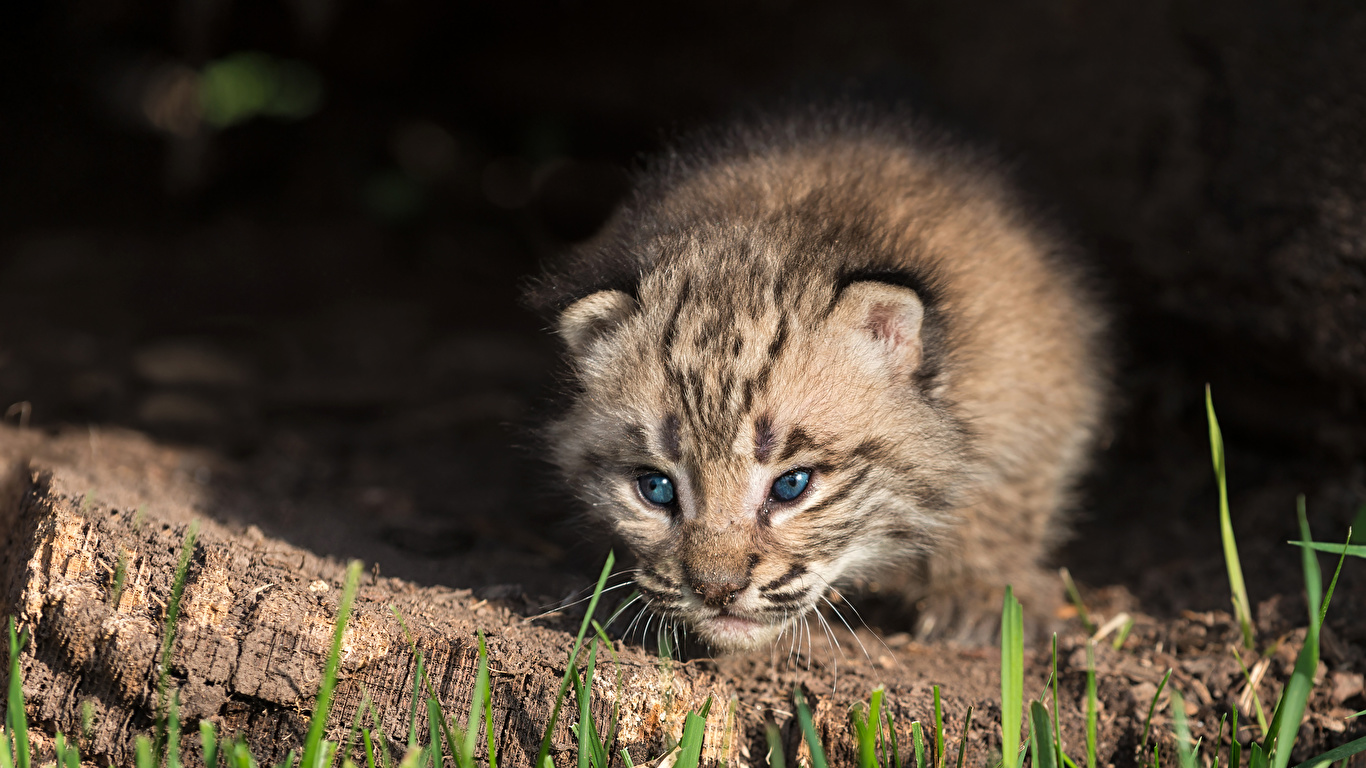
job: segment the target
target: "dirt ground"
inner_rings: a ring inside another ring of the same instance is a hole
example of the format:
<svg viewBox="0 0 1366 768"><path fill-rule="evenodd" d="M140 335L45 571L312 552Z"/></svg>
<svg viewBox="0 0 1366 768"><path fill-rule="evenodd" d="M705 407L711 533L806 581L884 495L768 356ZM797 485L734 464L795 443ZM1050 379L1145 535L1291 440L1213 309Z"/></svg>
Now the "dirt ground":
<svg viewBox="0 0 1366 768"><path fill-rule="evenodd" d="M259 531L330 559L358 558L419 588L459 589L519 616L535 615L588 587L610 544L577 522L569 493L549 479L532 431L554 400L557 351L541 320L519 308L520 286L543 259L593 232L623 193L626 168L666 132L803 83L905 94L1018 162L1023 181L1077 237L1113 299L1120 396L1110 435L1081 497L1074 536L1055 558L1078 580L1093 616L1134 615L1135 629L1120 652L1102 643L1098 654L1104 763L1132 767L1148 699L1169 667L1207 744L1222 712L1239 705L1242 742L1255 735L1231 626L1203 408L1204 384L1211 382L1225 428L1234 520L1265 657L1244 656L1267 707L1289 674L1305 623L1294 509L1302 492L1316 538L1340 540L1366 500L1366 242L1362 232L1366 65L1358 51L1366 14L1351 4L1224 3L1103 9L1059 3L987 11L982 3L853 4L837 13L816 3L758 4L740 16L703 2L686 23L613 5L461 13L437 2L341 11L318 33L294 15L234 12L174 18L140 4L87 1L69 13L33 6L0 44L6 66L38 76L4 84L0 134L8 136L0 195L0 404L7 422L47 434L83 432L92 455L119 448L103 436L127 427L185 452L184 470L226 529ZM992 651L919 646L903 635L910 619L870 595L847 595L870 625L840 657L815 637L812 674L803 659L694 660L695 673L722 681L747 708L789 711L767 691L838 679L838 692L811 688L830 707L890 678L905 716L928 718L929 683L944 687L952 724L995 697L997 658ZM166 63L192 66L248 48L310 63L328 86L323 110L296 124L265 119L184 136L149 125L143 88ZM1348 561L1329 614L1320 679L1295 759L1364 734L1366 724L1342 718L1366 707L1366 566ZM1078 621L1064 621L1059 669L1068 744L1080 744L1084 660ZM975 712L968 755L984 764L997 740L991 708ZM1037 650L1030 672L1034 692L1046 673ZM572 612L544 620L550 629L572 625ZM1155 727L1171 730L1165 703Z"/></svg>

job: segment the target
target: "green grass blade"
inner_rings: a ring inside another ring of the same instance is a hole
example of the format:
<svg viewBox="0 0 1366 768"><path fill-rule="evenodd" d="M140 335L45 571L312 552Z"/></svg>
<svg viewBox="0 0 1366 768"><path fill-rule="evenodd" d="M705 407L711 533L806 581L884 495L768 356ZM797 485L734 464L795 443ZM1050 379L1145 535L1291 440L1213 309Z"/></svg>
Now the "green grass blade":
<svg viewBox="0 0 1366 768"><path fill-rule="evenodd" d="M573 682L579 713L577 732L578 749L577 762L578 768L589 768L595 757L594 743L596 739L595 728L591 712L591 688L598 644L595 638L591 644L584 681L580 682L576 674Z"/></svg>
<svg viewBox="0 0 1366 768"><path fill-rule="evenodd" d="M1172 674L1173 669L1169 668L1162 678L1150 703L1147 714L1145 718L1142 745L1146 747L1149 738L1151 721L1152 717L1161 694Z"/></svg>
<svg viewBox="0 0 1366 768"><path fill-rule="evenodd" d="M1036 700L1031 703L1030 710L1032 725L1032 750L1033 768L1061 768L1055 760L1054 741L1051 732L1051 727L1048 714L1043 704Z"/></svg>
<svg viewBox="0 0 1366 768"><path fill-rule="evenodd" d="M1059 720L1057 654L1057 634L1053 632L1052 641L1052 668L1051 672L1052 684L1053 705L1052 716L1053 740L1056 751L1056 764L1060 767L1064 765L1065 759L1062 742L1062 733Z"/></svg>
<svg viewBox="0 0 1366 768"><path fill-rule="evenodd" d="M1350 545L1350 541L1346 546L1330 542L1309 542L1292 540L1287 542L1292 545L1321 552L1333 554L1343 553L1353 556L1366 558L1366 546L1358 545Z"/></svg>
<svg viewBox="0 0 1366 768"><path fill-rule="evenodd" d="M973 713L973 709L970 705L967 710L960 738L958 749L956 764L956 768L964 768L965 755L969 732L969 728L972 721Z"/></svg>
<svg viewBox="0 0 1366 768"><path fill-rule="evenodd" d="M218 768L218 746L215 728L214 724L207 719L200 721L199 726L204 764L209 768Z"/></svg>
<svg viewBox="0 0 1366 768"><path fill-rule="evenodd" d="M680 751L679 756L675 764L675 768L699 768L705 732L706 715L710 707L711 701L710 696L700 713L690 712L686 715L683 734L679 744ZM823 758L814 764L819 768L824 768ZM813 758L816 753L813 749ZM606 768L605 764L600 768Z"/></svg>
<svg viewBox="0 0 1366 768"><path fill-rule="evenodd" d="M584 637L593 618L600 597L615 560L613 552L609 552L594 591L574 645L571 651L551 715L546 727L534 766L536 768L553 768L553 762L548 763L550 747L562 704L567 693L571 677L576 671L575 662Z"/></svg>
<svg viewBox="0 0 1366 768"><path fill-rule="evenodd" d="M944 746L943 719L939 685L932 685L934 722L935 726L935 743L934 762L935 768L943 768L944 762Z"/></svg>
<svg viewBox="0 0 1366 768"><path fill-rule="evenodd" d="M1017 768L1019 762L1020 730L1023 702L1023 644L1022 609L1011 588L1007 586L1003 603L1001 633L1002 747L1003 768Z"/></svg>
<svg viewBox="0 0 1366 768"><path fill-rule="evenodd" d="M180 768L179 751L180 732L179 703L179 695L176 691L170 698L168 717L168 724L165 761L166 768Z"/></svg>
<svg viewBox="0 0 1366 768"><path fill-rule="evenodd" d="M812 760L812 768L828 768L825 754L812 720L812 715L800 688L796 688L793 695L798 711L798 717L803 736L808 746Z"/></svg>
<svg viewBox="0 0 1366 768"><path fill-rule="evenodd" d="M0 768L14 768L14 765L9 736L7 729L0 729Z"/></svg>
<svg viewBox="0 0 1366 768"><path fill-rule="evenodd" d="M887 710L884 714L887 731L889 737L891 754L891 759L888 764L892 768L902 768L903 763L899 749L898 738L891 712Z"/></svg>
<svg viewBox="0 0 1366 768"><path fill-rule="evenodd" d="M1058 570L1063 581L1069 600L1077 610L1079 619L1088 635L1093 635L1098 630L1097 626L1091 619L1077 587L1068 569L1064 567Z"/></svg>
<svg viewBox="0 0 1366 768"><path fill-rule="evenodd" d="M462 747L462 757L467 765L474 765L474 753L477 745L480 715L485 708L485 701L489 699L490 680L487 665L486 648L482 630L478 630L478 661L475 684L471 696L471 704L464 741ZM488 738L493 739L491 728Z"/></svg>
<svg viewBox="0 0 1366 768"><path fill-rule="evenodd" d="M16 768L29 768L31 756L22 685L22 673L20 663L20 653L24 644L20 640L13 617L9 621L9 682L7 700L7 718L10 735L14 742L13 757ZM27 641L27 631L23 637Z"/></svg>
<svg viewBox="0 0 1366 768"><path fill-rule="evenodd" d="M786 762L780 729L773 718L772 713L768 712L765 719L765 734L768 748L767 763L770 768L786 768Z"/></svg>
<svg viewBox="0 0 1366 768"><path fill-rule="evenodd" d="M620 752L624 764L626 768L634 768L635 764L626 748L622 748Z"/></svg>
<svg viewBox="0 0 1366 768"><path fill-rule="evenodd" d="M362 730L362 738L365 755L365 762L366 768L376 768L374 756L374 748L369 729Z"/></svg>
<svg viewBox="0 0 1366 768"><path fill-rule="evenodd" d="M1239 714L1236 706L1232 708L1231 726L1230 728L1231 738L1229 768L1241 768L1241 758L1242 748L1238 738L1238 720Z"/></svg>
<svg viewBox="0 0 1366 768"><path fill-rule="evenodd" d="M1226 477L1225 453L1222 435L1212 401L1212 392L1207 384L1206 391L1206 402L1210 444L1219 497L1220 530L1228 575L1236 617L1241 628L1245 647L1250 649L1254 647L1254 635L1251 620L1250 602L1247 593L1229 511Z"/></svg>
<svg viewBox="0 0 1366 768"><path fill-rule="evenodd" d="M1297 657L1294 670L1282 693L1268 738L1276 740L1264 747L1273 768L1286 768L1289 764L1290 755L1313 684L1313 678L1319 664L1319 620L1323 596L1321 576L1316 556L1311 548L1301 549L1306 593L1309 605L1309 625L1304 643ZM1312 541L1305 510L1304 497L1300 496L1297 511L1303 541Z"/></svg>
<svg viewBox="0 0 1366 768"><path fill-rule="evenodd" d="M1227 719L1227 714L1222 714L1220 720L1214 744L1214 758L1212 768L1219 768L1220 757L1219 754L1219 749L1222 744L1222 736L1224 727ZM1237 768L1235 765L1230 768Z"/></svg>
<svg viewBox="0 0 1366 768"><path fill-rule="evenodd" d="M1316 756L1294 767L1297 768L1319 768L1335 761L1342 760L1362 752L1366 752L1366 737L1362 737Z"/></svg>
<svg viewBox="0 0 1366 768"><path fill-rule="evenodd" d="M1184 705L1184 701L1179 692L1174 688L1171 694L1171 705L1173 716L1178 757L1181 768L1199 768L1198 763L1193 746Z"/></svg>
<svg viewBox="0 0 1366 768"><path fill-rule="evenodd" d="M493 725L493 715L491 685L489 676L486 646L482 630L479 630L479 667L477 680L483 681L475 687L477 691L481 684L483 691L485 728L487 745L487 756L489 768L497 768L496 749L496 737Z"/></svg>
<svg viewBox="0 0 1366 768"><path fill-rule="evenodd" d="M413 680L413 688L410 707L410 712L407 747L404 757L404 761L417 745L417 714L419 705L422 700L422 682L425 676L424 663L424 655L418 650L415 674Z"/></svg>
<svg viewBox="0 0 1366 768"><path fill-rule="evenodd" d="M1086 754L1087 768L1097 768L1097 749L1098 699L1097 694L1096 675L1093 645L1088 641L1086 651L1087 668L1086 677Z"/></svg>
<svg viewBox="0 0 1366 768"><path fill-rule="evenodd" d="M1347 549L1350 545L1352 537L1352 529L1350 526L1347 532L1346 541L1343 546L1333 575L1322 601L1318 618L1318 623L1320 630L1326 618L1326 614L1334 592L1347 553Z"/></svg>
<svg viewBox="0 0 1366 768"><path fill-rule="evenodd" d="M301 764L302 768L326 768L326 750L322 748L323 734L330 711L339 665L341 649L347 623L351 614L359 582L362 564L359 560L352 560L347 567L342 595L340 599L332 643L325 665L323 678L320 685L305 742Z"/></svg>
<svg viewBox="0 0 1366 768"><path fill-rule="evenodd" d="M433 768L441 768L442 764L441 744L445 726L443 714L438 700L429 696L426 700L426 710L428 726L428 753L430 760L435 762ZM451 754L452 759L458 767L464 765L457 755Z"/></svg>
<svg viewBox="0 0 1366 768"><path fill-rule="evenodd" d="M360 728L360 723L362 715L365 710L369 705L370 699L368 692L362 684L362 699L356 710L351 724L347 733L342 752L344 759L350 759L354 743L354 739Z"/></svg>
<svg viewBox="0 0 1366 768"><path fill-rule="evenodd" d="M923 727L918 721L912 722L912 733L913 749L915 761L915 768L925 768L924 751L925 753L925 742L923 734Z"/></svg>
<svg viewBox="0 0 1366 768"><path fill-rule="evenodd" d="M155 764L152 754L152 747L151 742L146 735L137 735L135 742L135 765L139 768L154 768Z"/></svg>
<svg viewBox="0 0 1366 768"><path fill-rule="evenodd" d="M882 707L885 691L881 686L873 690L870 696L868 727L872 733L871 768L879 768L878 751L878 746L882 736Z"/></svg>
<svg viewBox="0 0 1366 768"><path fill-rule="evenodd" d="M171 593L164 622L163 639L159 656L159 671L157 687L156 733L156 745L158 749L164 742L166 722L166 690L169 677L170 658L174 645L181 601L188 571L189 562L192 557L198 530L198 521L192 521L182 542L181 553L173 579Z"/></svg>

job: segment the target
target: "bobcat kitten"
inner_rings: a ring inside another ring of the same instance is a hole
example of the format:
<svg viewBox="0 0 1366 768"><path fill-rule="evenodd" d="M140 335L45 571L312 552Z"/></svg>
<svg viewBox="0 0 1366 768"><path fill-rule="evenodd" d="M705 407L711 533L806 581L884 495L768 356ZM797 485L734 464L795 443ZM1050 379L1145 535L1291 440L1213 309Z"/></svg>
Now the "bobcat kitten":
<svg viewBox="0 0 1366 768"><path fill-rule="evenodd" d="M683 623L715 649L741 650L772 642L838 583L899 572L893 585L918 604L919 635L989 641L1006 583L1037 618L1056 607L1056 583L1040 566L1062 535L1071 488L1087 461L1103 408L1107 369L1099 346L1104 319L1059 240L1018 205L990 163L899 117L855 117L849 112L774 119L716 132L657 161L602 233L547 272L531 297L554 311L573 368L573 392L563 415L547 429L553 459L576 494L630 546L639 561L635 582L653 612Z"/></svg>

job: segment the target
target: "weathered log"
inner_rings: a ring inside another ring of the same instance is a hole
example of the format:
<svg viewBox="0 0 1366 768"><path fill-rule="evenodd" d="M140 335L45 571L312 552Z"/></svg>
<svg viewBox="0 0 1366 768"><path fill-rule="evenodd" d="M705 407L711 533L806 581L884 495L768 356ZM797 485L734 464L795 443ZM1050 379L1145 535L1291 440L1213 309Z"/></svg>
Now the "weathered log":
<svg viewBox="0 0 1366 768"><path fill-rule="evenodd" d="M261 534L255 527L238 532L216 521L211 500L193 476L213 456L163 448L133 434L103 435L97 447L79 432L50 437L0 427L0 609L33 634L21 657L28 716L43 732L74 735L85 754L100 764L131 765L135 736L153 728L160 645L173 575L188 524L199 521L169 668L170 689L178 694L187 734L205 717L217 724L222 735L243 734L263 765L301 747L332 633L345 566ZM760 659L666 663L618 640L613 661L601 657L592 710L601 724L619 707L621 728L613 754L626 747L638 762L661 754L666 735L679 736L685 714L713 697L704 754L709 759L764 765L763 716L770 709L782 724L789 755L801 747L790 704L793 685L804 684L836 763L852 756L846 708L879 683L887 685L899 729L928 714L930 676L971 656L983 679L956 686L944 700L951 722L958 722L969 703L980 712L972 740L990 744L996 740L990 702L996 682L983 663L995 652L929 650L906 644L896 652L879 645L871 660L821 658L812 667ZM530 765L550 713L573 636L461 591L365 575L344 641L336 703L328 722L327 737L342 740L365 695L382 712L384 731L397 743L406 743L417 648L421 651L433 691L459 723L465 719L476 667L476 631L486 633L493 684L494 725L500 765ZM563 712L554 737L558 765L572 760L572 707ZM192 765L197 759L198 738L190 736L183 751ZM120 558L126 563L122 590L113 594Z"/></svg>

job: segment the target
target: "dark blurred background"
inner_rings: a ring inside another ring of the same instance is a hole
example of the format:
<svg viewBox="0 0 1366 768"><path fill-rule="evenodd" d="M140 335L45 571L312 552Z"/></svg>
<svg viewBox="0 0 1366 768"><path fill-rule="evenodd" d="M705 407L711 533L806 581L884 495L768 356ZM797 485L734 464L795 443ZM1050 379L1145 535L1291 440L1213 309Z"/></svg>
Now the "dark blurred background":
<svg viewBox="0 0 1366 768"><path fill-rule="evenodd" d="M592 234L626 191L630 164L675 131L804 89L905 98L1011 161L1023 186L1077 237L1112 293L1123 398L1110 441L1088 490L1076 541L1058 558L1090 585L1124 584L1150 612L1226 606L1202 393L1211 382L1229 443L1235 514L1254 599L1298 584L1296 555L1281 543L1294 532L1294 495L1304 491L1319 536L1340 538L1366 493L1366 8L1355 2L1228 0L1129 3L906 0L900 2L462 3L445 0L63 0L10 7L0 30L0 402L9 423L103 431L122 426L222 453L224 469L188 468L224 500L213 512L326 553L379 561L385 573L504 594L554 595L592 570L597 546L566 521L568 493L547 482L529 431L551 388L556 351L540 320L518 306L519 287L543 259Z"/></svg>

